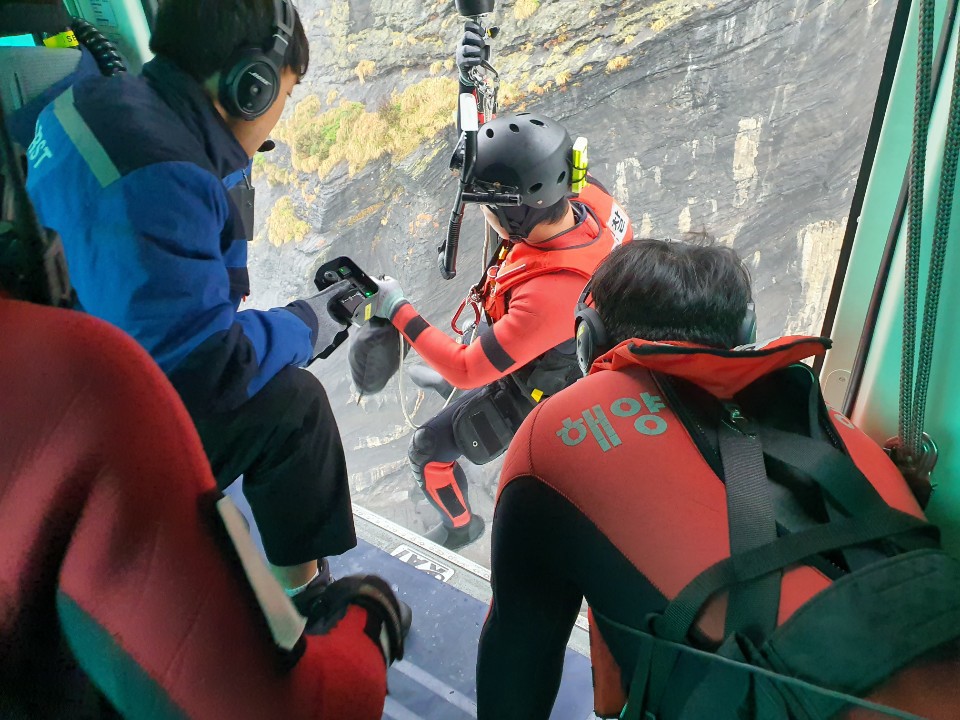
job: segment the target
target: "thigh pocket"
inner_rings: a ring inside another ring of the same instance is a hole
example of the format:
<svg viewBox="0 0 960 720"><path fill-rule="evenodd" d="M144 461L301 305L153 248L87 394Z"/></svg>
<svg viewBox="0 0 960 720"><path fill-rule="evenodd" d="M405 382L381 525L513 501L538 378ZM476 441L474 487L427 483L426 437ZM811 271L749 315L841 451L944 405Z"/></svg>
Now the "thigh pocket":
<svg viewBox="0 0 960 720"><path fill-rule="evenodd" d="M520 423L533 408L520 408L508 390L496 384L485 388L458 408L453 417L453 430L454 436L464 455L470 462L479 465L486 464L501 455L507 449Z"/></svg>

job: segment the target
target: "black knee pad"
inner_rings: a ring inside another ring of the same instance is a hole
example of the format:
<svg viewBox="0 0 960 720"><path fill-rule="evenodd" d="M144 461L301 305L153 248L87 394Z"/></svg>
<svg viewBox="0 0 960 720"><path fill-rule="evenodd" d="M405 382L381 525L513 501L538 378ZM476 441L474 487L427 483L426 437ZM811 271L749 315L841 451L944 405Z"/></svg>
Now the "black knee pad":
<svg viewBox="0 0 960 720"><path fill-rule="evenodd" d="M437 433L427 425L415 431L408 450L408 456L418 483L423 484L423 468L434 459L438 449L438 440Z"/></svg>

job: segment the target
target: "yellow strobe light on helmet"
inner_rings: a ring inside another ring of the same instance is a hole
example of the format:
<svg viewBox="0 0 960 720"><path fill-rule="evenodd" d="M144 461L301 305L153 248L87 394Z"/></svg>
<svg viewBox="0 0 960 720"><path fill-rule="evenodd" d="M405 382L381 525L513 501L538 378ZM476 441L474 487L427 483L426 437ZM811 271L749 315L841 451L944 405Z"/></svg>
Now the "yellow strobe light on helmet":
<svg viewBox="0 0 960 720"><path fill-rule="evenodd" d="M588 185L587 175L589 163L588 158L588 140L584 137L578 137L573 146L572 157L572 177L571 188L574 193L579 193Z"/></svg>

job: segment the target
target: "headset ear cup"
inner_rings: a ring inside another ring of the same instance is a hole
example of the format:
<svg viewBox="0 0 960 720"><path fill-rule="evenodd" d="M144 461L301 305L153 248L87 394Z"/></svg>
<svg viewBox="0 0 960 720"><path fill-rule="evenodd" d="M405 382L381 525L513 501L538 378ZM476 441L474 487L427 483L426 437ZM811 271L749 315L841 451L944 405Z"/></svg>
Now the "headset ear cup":
<svg viewBox="0 0 960 720"><path fill-rule="evenodd" d="M576 332L575 339L576 343L577 361L582 373L586 376L598 355L605 351L607 343L606 332L601 319L595 309L581 304L576 316Z"/></svg>
<svg viewBox="0 0 960 720"><path fill-rule="evenodd" d="M591 332L588 323L578 316L575 335L576 345L577 362L583 376L587 376L594 357L594 345Z"/></svg>
<svg viewBox="0 0 960 720"><path fill-rule="evenodd" d="M221 75L219 94L221 104L231 116L251 121L265 114L280 94L280 71L275 65L261 50L254 48L239 52L229 66L229 70Z"/></svg>
<svg viewBox="0 0 960 720"><path fill-rule="evenodd" d="M755 309L755 302L748 302L747 308L737 339L737 346L755 344L757 336L757 319Z"/></svg>

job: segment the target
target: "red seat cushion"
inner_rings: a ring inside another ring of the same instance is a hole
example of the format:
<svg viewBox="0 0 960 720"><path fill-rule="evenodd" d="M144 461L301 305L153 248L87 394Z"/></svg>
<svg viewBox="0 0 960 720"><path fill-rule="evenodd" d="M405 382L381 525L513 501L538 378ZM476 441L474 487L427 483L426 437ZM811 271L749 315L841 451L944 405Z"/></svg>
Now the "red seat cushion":
<svg viewBox="0 0 960 720"><path fill-rule="evenodd" d="M194 426L174 390L147 354L129 336L87 315L0 299L0 649L0 677L14 679L21 692L36 692L41 704L53 701L41 684L40 661L57 656L59 633L84 671L125 716L216 718L380 718L385 694L384 664L379 650L362 632L366 612L356 607L326 636L310 638L304 655L291 671L281 661L253 595L215 521L216 487Z"/></svg>

